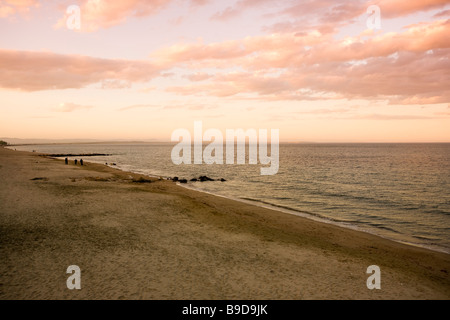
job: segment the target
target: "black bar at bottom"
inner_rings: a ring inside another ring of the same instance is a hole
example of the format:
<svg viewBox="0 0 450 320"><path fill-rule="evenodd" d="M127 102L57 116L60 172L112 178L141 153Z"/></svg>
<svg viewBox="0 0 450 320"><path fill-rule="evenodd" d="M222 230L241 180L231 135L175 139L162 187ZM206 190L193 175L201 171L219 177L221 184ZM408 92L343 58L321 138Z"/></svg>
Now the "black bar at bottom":
<svg viewBox="0 0 450 320"><path fill-rule="evenodd" d="M76 316L88 315L91 317L97 315L103 318L110 316L130 318L138 314L145 319L290 319L302 319L344 316L347 318L363 319L370 315L383 317L387 315L391 318L399 317L403 319L408 316L412 316L426 309L430 316L446 310L448 306L448 301L433 302L403 301L301 301L241 300L219 301L214 300L170 301L99 301L0 301L0 307L4 315L10 313L17 317L29 315L35 317L39 315L50 316L56 316L59 320L67 315ZM431 308L430 303L434 303Z"/></svg>

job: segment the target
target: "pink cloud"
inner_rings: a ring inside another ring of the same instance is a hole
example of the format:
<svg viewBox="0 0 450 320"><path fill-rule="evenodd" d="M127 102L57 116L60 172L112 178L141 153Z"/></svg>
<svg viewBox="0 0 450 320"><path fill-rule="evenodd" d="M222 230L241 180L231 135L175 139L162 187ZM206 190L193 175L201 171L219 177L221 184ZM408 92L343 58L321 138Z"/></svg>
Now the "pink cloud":
<svg viewBox="0 0 450 320"><path fill-rule="evenodd" d="M295 32L301 30L317 30L324 34L336 32L341 27L350 24L358 17L367 14L366 11L369 6L373 4L378 5L381 10L382 18L394 18L435 9L444 9L448 4L448 0L375 0L371 1L363 0L318 0L288 1L282 2L275 0L240 0L236 4L225 9L213 15L212 19L222 21L231 19L243 14L247 11L259 8L270 7L271 11L276 11L265 16L278 19L279 21L270 26L263 27L264 29L273 32Z"/></svg>
<svg viewBox="0 0 450 320"><path fill-rule="evenodd" d="M210 0L191 0L191 5L194 6L201 6L209 4L212 1Z"/></svg>
<svg viewBox="0 0 450 320"><path fill-rule="evenodd" d="M393 104L448 103L450 99L449 89L444 85L450 82L449 70L450 52L450 20L437 20L406 26L402 32L374 33L365 31L362 35L336 40L331 33L335 28L364 13L367 6L372 3L379 5L388 18L434 9L444 9L447 1L438 0L384 1L355 1L350 4L342 0L320 0L314 1L290 2L279 7L276 15L306 18L304 23L315 28L287 33L288 24L279 27L282 32L214 43L205 44L201 42L178 44L162 48L152 53L149 61L115 60L73 55L62 55L53 53L0 50L0 87L28 91L73 88L79 88L98 83L107 89L126 88L137 82L145 82L155 77L172 75L171 68L182 68L187 75L183 77L192 82L186 85L166 88L167 91L185 95L208 95L222 97L256 98L261 97L270 100L302 100L355 98L384 99ZM164 9L172 0L106 2L105 0L83 0L81 4L84 22L88 21L86 31L109 27L124 22L130 17L148 16ZM230 13L240 8L244 10L266 5L275 6L276 0L242 0L227 9ZM192 0L191 4L195 6L206 5L208 1ZM25 8L35 2L23 1ZM230 73L230 66L240 71Z"/></svg>
<svg viewBox="0 0 450 320"><path fill-rule="evenodd" d="M441 20L428 23L414 25L407 27L405 32L401 33L388 33L374 37L365 41L358 38L349 38L342 40L320 44L309 51L307 56L301 57L312 63L331 61L346 61L367 59L372 57L387 56L401 51L418 52L425 52L429 50L441 48L450 48L450 39L446 36L450 31L450 20Z"/></svg>
<svg viewBox="0 0 450 320"><path fill-rule="evenodd" d="M161 65L168 67L175 65L185 65L193 69L210 67L219 68L227 68L231 65L243 67L248 70L266 70L272 68L293 68L302 66L334 61L341 62L349 62L391 55L397 52L424 52L435 49L450 48L450 38L446 35L450 34L450 20L440 20L408 26L404 32L398 33L391 32L379 35L371 35L370 39L365 39L366 33L357 37L351 37L341 40L335 40L329 35L315 31L298 34L274 34L208 44L197 43L193 44L179 44L164 48L152 53L151 58Z"/></svg>
<svg viewBox="0 0 450 320"><path fill-rule="evenodd" d="M277 0L240 0L233 6L228 6L225 10L218 12L211 17L212 20L218 20L223 21L231 19L243 13L247 10L251 9L255 7L260 7L264 5L271 4L275 4Z"/></svg>
<svg viewBox="0 0 450 320"><path fill-rule="evenodd" d="M195 72L197 73L190 74L184 77L192 81L203 81L209 79L213 77L214 76L207 73Z"/></svg>
<svg viewBox="0 0 450 320"><path fill-rule="evenodd" d="M375 35L366 40L359 37L353 37L337 41L319 33L306 33L299 36L284 34L247 38L240 41L232 41L202 45L198 44L170 47L163 50L166 66L170 63L192 69L213 65L219 69L217 73L205 83L167 88L168 91L186 95L210 95L220 97L243 97L262 96L266 99L275 100L297 100L354 98L383 99L393 104L426 104L445 103L450 101L450 90L446 84L450 82L450 56L450 21L442 20L408 26L404 32ZM230 66L242 68L242 72L229 73L225 71Z"/></svg>
<svg viewBox="0 0 450 320"><path fill-rule="evenodd" d="M4 1L0 1L0 18L5 18L16 14L17 13L23 13L28 12L30 8L34 7L38 7L40 5L38 0L2 0Z"/></svg>
<svg viewBox="0 0 450 320"><path fill-rule="evenodd" d="M134 0L111 1L105 0L82 0L80 6L81 14L82 16L81 31L88 32L92 32L101 29L109 28L126 22L131 17L144 17L154 15L167 7L171 3L175 0L146 0L148 1ZM191 0L191 6L201 6L207 4L209 0ZM57 28L64 27L69 16L68 16L67 12L62 19L60 19L56 25Z"/></svg>
<svg viewBox="0 0 450 320"><path fill-rule="evenodd" d="M4 88L28 91L74 88L81 88L93 84L103 82L103 84L109 87L113 86L116 88L123 86L127 86L131 82L145 82L158 75L160 69L146 61L136 61L104 59L78 55L65 55L46 52L41 52L21 51L0 49L0 87Z"/></svg>
<svg viewBox="0 0 450 320"><path fill-rule="evenodd" d="M265 29L274 32L292 32L300 30L309 30L313 29L318 30L323 33L333 33L341 27L352 23L359 16L367 15L366 11L369 6L374 4L380 7L382 19L387 19L401 17L412 14L437 9L443 9L449 4L447 0L375 0L371 1L361 0L355 0L351 1L345 0L313 0L308 1L298 1L273 15L280 18L287 17L291 20L284 19Z"/></svg>
<svg viewBox="0 0 450 320"><path fill-rule="evenodd" d="M435 18L441 18L450 16L450 9L446 10L444 10L434 15Z"/></svg>
<svg viewBox="0 0 450 320"><path fill-rule="evenodd" d="M367 115L357 115L350 117L346 118L346 119L350 119L371 120L380 120L384 121L389 120L425 120L434 119L434 117L415 115L396 115L376 114L371 114Z"/></svg>
<svg viewBox="0 0 450 320"><path fill-rule="evenodd" d="M101 28L108 28L125 22L128 17L142 17L157 13L159 11L169 4L173 0L157 0L145 1L133 0L117 1L95 0L83 0L80 5L80 9L82 17L81 31L85 31L90 32L95 31ZM66 12L64 17L58 22L57 27L64 27L69 16Z"/></svg>
<svg viewBox="0 0 450 320"><path fill-rule="evenodd" d="M426 11L434 9L439 9L443 8L449 4L448 0L390 0L380 0L376 1L373 1L373 3L379 6L381 10L382 16L386 18L392 18L399 17L415 13L420 12Z"/></svg>
<svg viewBox="0 0 450 320"><path fill-rule="evenodd" d="M256 60L265 55L273 62L269 67L274 67L273 63L277 60L285 59L284 54L292 55L301 53L305 46L311 46L316 45L325 41L330 41L331 37L327 35L323 35L317 32L310 32L302 35L284 34L276 34L252 37L248 37L240 40L233 40L216 43L205 44L201 43L189 44L179 44L163 48L152 53L150 57L156 61L161 65L168 66L179 64L194 64L201 61L201 67L230 67L229 61L233 59L247 59ZM210 66L207 62L211 62Z"/></svg>
<svg viewBox="0 0 450 320"><path fill-rule="evenodd" d="M62 103L57 107L52 109L53 111L58 112L71 112L79 110L88 110L94 107L92 106L80 105L72 103L64 102L66 103Z"/></svg>

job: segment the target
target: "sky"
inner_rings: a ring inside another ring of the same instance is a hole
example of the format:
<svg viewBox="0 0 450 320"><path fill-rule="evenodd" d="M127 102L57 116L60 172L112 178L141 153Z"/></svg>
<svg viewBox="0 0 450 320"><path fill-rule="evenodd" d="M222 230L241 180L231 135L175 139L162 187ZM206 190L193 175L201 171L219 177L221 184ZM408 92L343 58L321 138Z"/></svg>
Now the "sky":
<svg viewBox="0 0 450 320"><path fill-rule="evenodd" d="M193 132L194 121L202 121L204 129L279 129L280 141L289 142L450 142L450 5L448 0L315 0L154 0L140 1L72 0L68 1L0 0L0 137L31 139L74 139L170 141L172 132L182 127Z"/></svg>

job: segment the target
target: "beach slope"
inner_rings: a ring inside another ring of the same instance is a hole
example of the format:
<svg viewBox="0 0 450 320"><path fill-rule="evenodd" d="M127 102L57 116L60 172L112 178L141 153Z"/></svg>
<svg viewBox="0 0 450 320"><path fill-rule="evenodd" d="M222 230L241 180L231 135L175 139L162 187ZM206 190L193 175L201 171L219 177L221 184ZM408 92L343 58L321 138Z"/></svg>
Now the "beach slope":
<svg viewBox="0 0 450 320"><path fill-rule="evenodd" d="M172 182L139 180L140 176L87 162L82 166L29 153L0 148L0 299L295 299L450 299L450 255L396 243L376 236L182 188ZM81 268L81 290L69 290L66 285L67 267L75 264ZM368 290L366 283L369 274L365 272L370 265L379 265L381 272L381 289Z"/></svg>

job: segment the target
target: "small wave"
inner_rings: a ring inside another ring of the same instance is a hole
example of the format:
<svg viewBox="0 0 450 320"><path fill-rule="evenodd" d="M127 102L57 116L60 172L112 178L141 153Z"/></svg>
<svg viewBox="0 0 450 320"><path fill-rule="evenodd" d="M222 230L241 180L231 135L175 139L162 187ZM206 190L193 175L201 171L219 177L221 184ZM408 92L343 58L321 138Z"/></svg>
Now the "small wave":
<svg viewBox="0 0 450 320"><path fill-rule="evenodd" d="M275 207L289 210L301 213L312 215L320 217L321 216L307 211L303 211L298 209L282 205L275 204L270 202L258 199L251 198L245 197L240 197L240 199L250 201L257 202Z"/></svg>
<svg viewBox="0 0 450 320"><path fill-rule="evenodd" d="M427 241L435 241L440 239L425 236L421 235L423 236L417 235L412 235L414 238Z"/></svg>
<svg viewBox="0 0 450 320"><path fill-rule="evenodd" d="M319 214L304 210L301 210L287 206L276 204L266 201L263 200L244 197L240 197L239 199L255 202L259 203L275 208L286 210L297 213L302 214L302 216L308 216L317 218L324 222L347 223L349 222L346 220L342 220L334 218L328 217L323 216Z"/></svg>
<svg viewBox="0 0 450 320"><path fill-rule="evenodd" d="M438 209L434 209L432 210L424 210L425 213L441 215L446 215L446 216L450 215L450 212L449 211L445 211Z"/></svg>
<svg viewBox="0 0 450 320"><path fill-rule="evenodd" d="M401 234L400 232L396 230L386 226L386 225L378 223L368 223L368 225L375 228L389 231L397 234Z"/></svg>

